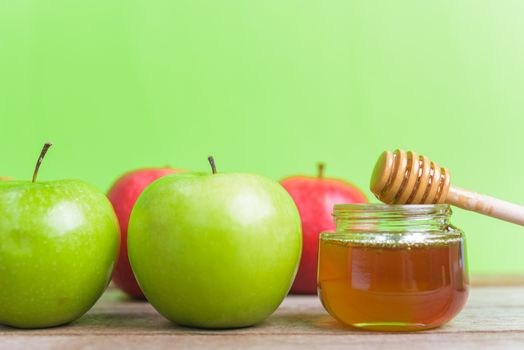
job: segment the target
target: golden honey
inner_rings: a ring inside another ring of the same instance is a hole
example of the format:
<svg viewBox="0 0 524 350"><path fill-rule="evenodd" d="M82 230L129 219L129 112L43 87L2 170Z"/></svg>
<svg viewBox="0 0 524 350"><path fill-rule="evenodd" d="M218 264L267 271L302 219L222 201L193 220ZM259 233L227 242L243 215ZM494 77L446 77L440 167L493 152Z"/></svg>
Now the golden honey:
<svg viewBox="0 0 524 350"><path fill-rule="evenodd" d="M318 282L319 295L326 310L335 318L346 325L363 329L381 331L411 331L435 328L449 321L461 311L468 297L468 278L465 266L464 240L462 232L449 224L450 211L448 205L406 206L368 205L336 206L337 233L321 233L319 244L319 259Z"/></svg>

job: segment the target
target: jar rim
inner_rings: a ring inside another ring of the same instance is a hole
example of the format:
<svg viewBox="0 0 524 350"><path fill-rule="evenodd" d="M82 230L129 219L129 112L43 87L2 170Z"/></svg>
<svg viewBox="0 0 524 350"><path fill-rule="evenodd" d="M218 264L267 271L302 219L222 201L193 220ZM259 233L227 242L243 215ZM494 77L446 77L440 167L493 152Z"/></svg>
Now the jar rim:
<svg viewBox="0 0 524 350"><path fill-rule="evenodd" d="M415 213L419 214L441 212L446 212L450 210L450 205L445 203L439 204L395 204L373 203L354 203L350 204L335 204L333 215L336 216L337 212L360 212L364 211L369 212L382 212L405 213Z"/></svg>
<svg viewBox="0 0 524 350"><path fill-rule="evenodd" d="M452 227L449 221L451 214L450 204L395 205L379 204L370 203L372 204L343 204L335 205L333 216L336 227L336 232L350 232L353 234L378 234L395 234L432 233L431 236L436 237L434 233L437 232L451 234Z"/></svg>

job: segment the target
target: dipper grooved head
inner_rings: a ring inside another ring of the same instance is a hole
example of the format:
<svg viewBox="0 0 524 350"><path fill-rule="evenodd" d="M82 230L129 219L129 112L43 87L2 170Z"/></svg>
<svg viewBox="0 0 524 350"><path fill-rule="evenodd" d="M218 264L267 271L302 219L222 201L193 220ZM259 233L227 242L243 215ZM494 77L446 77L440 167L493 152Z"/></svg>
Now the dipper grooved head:
<svg viewBox="0 0 524 350"><path fill-rule="evenodd" d="M450 185L450 174L448 170L431 161L426 157L410 151L406 152L400 149L398 149L393 152L385 151L379 157L375 165L371 178L370 189L378 199L388 204L429 204L444 203L448 193Z"/></svg>

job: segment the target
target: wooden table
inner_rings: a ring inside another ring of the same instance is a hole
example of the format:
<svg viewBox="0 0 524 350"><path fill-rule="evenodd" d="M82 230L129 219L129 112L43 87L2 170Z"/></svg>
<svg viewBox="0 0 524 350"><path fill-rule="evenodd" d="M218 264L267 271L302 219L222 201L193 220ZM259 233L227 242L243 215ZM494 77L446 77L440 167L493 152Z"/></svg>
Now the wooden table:
<svg viewBox="0 0 524 350"><path fill-rule="evenodd" d="M393 350L398 349L477 349L481 348L500 349L524 349L524 284L510 280L493 279L479 282L472 288L469 301L462 313L451 323L439 329L413 333L378 333L350 330L340 325L327 314L316 297L308 296L289 296L273 315L260 325L244 329L221 331L208 331L177 327L163 318L147 303L127 300L118 290L109 289L93 309L79 320L67 326L43 330L17 330L0 326L0 349L128 349L165 348L228 349L232 348L249 349L289 349L293 348L308 349L368 349L373 348Z"/></svg>

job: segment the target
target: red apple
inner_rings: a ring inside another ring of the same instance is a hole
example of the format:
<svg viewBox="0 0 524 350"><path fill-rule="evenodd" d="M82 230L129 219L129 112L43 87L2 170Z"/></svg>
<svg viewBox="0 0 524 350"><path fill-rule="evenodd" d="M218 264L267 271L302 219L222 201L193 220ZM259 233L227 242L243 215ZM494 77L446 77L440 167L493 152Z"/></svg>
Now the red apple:
<svg viewBox="0 0 524 350"><path fill-rule="evenodd" d="M321 231L333 231L335 227L332 214L334 204L353 203L367 203L367 199L363 192L352 184L344 180L323 177L324 164L319 164L317 177L301 176L289 177L281 181L282 186L289 192L298 208L301 217L303 240L303 246L302 255L298 272L291 289L291 293L300 294L317 294L317 280L318 239Z"/></svg>
<svg viewBox="0 0 524 350"><path fill-rule="evenodd" d="M116 181L108 192L109 199L112 203L120 224L121 232L121 237L120 254L113 276L113 282L122 290L134 298L145 298L136 281L129 262L127 250L127 231L129 218L134 205L139 196L148 185L160 177L178 172L182 172L182 170L167 168L147 168L133 171L125 174Z"/></svg>

